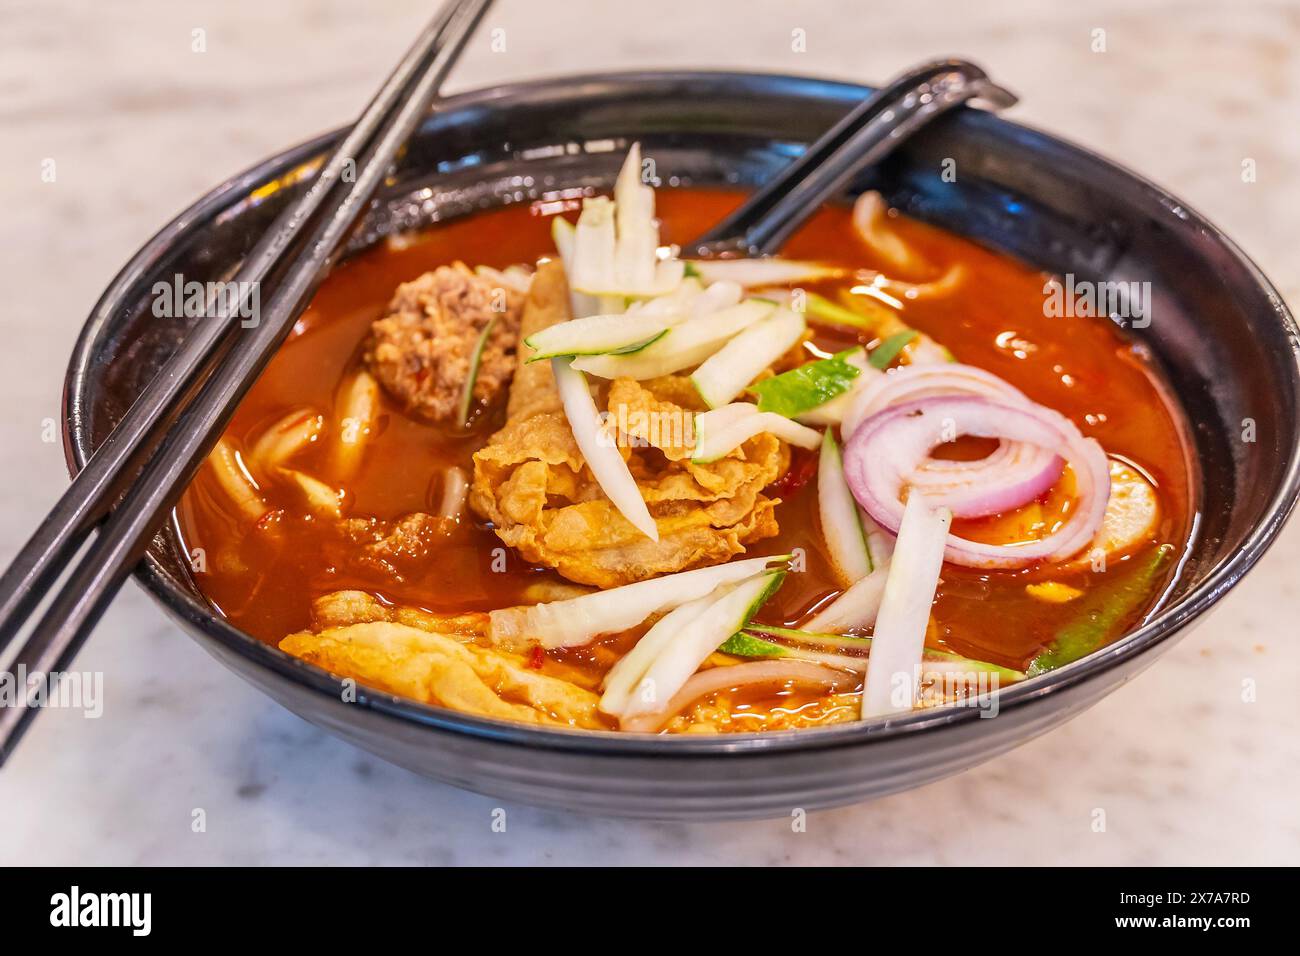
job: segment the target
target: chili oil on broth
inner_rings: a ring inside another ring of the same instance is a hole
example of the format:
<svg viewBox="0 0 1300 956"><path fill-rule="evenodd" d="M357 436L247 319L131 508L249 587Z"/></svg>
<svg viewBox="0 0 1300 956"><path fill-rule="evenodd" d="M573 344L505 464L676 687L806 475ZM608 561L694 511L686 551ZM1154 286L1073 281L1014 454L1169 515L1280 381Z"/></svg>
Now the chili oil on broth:
<svg viewBox="0 0 1300 956"><path fill-rule="evenodd" d="M1162 518L1152 541L1098 575L1087 568L984 572L945 564L927 644L1020 670L1077 614L1071 604L1049 604L1027 594L1025 584L1044 579L1059 580L1086 592L1137 564L1162 542L1184 549L1190 524L1190 482L1178 424L1143 350L1102 319L1045 315L1043 274L939 229L898 217L892 227L940 271L964 264L967 279L950 297L905 299L902 320L945 345L959 361L983 367L1073 420L1083 432L1146 475L1158 489ZM341 588L365 590L391 603L451 614L532 602L538 582L564 583L554 572L529 566L504 548L491 529L468 512L440 549L401 581L376 571L329 563L333 535L326 521L305 516L297 494L275 485L265 490L277 534L253 534L227 504L208 469L203 469L177 507L177 526L189 554L203 548L207 570L195 578L200 589L233 624L271 644L310 625L311 602ZM380 245L347 261L327 278L286 342L236 411L226 435L238 450L246 450L262 430L296 407L309 406L331 419L340 382L360 366L362 341L401 283L456 260L500 268L553 255L548 218L521 204L440 225L403 244ZM345 515L390 519L437 508L436 476L453 465L472 473L472 454L503 422L503 407L487 409L466 431L422 423L405 415L381 390L382 409L359 470L346 486ZM789 475L776 484L782 501L775 512L782 533L749 549L750 556L796 551L805 562L759 614L765 623L794 625L841 590L827 560L817 517L815 455L795 450ZM889 273L854 233L847 208L822 208L793 238L782 254ZM663 242L685 242L718 221L744 198L735 190L659 190ZM576 668L594 681L636 642L642 629L548 655L558 670ZM827 705L817 694L794 690L777 695L752 692L732 701L738 730L772 709L814 711ZM1115 639L1148 613L1178 564L1170 560L1146 597L1107 637ZM850 330L814 325L814 345L830 352L871 339ZM324 467L325 444L319 441L293 460L307 474ZM857 283L838 280L809 287L833 299Z"/></svg>

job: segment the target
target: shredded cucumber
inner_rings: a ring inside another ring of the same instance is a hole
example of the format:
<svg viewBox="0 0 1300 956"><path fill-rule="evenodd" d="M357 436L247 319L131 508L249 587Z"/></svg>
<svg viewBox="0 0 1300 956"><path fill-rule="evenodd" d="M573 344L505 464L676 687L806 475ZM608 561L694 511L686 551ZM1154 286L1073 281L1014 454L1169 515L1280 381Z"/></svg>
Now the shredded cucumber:
<svg viewBox="0 0 1300 956"><path fill-rule="evenodd" d="M576 442L587 464L602 490L619 512L638 530L654 541L659 541L657 526L626 463L615 443L601 440L602 423L583 373L572 369L567 358L553 358L552 368L566 415Z"/></svg>
<svg viewBox="0 0 1300 956"><path fill-rule="evenodd" d="M771 565L788 561L790 554L735 561L721 565L666 575L569 599L529 606L493 610L489 616L489 635L494 643L517 648L535 640L548 648L582 646L598 635L623 631L641 624L651 616L703 597L722 585L742 580L764 572Z"/></svg>
<svg viewBox="0 0 1300 956"><path fill-rule="evenodd" d="M850 629L870 626L875 623L883 598L888 576L888 566L881 562L873 572L855 582L805 624L807 628L817 631L841 632Z"/></svg>
<svg viewBox="0 0 1300 956"><path fill-rule="evenodd" d="M847 270L822 263L778 258L761 258L757 259L728 259L688 260L687 265L694 273L710 283L724 280L735 282L747 288L755 288L767 286L781 286L799 282L810 282L842 275Z"/></svg>
<svg viewBox="0 0 1300 956"><path fill-rule="evenodd" d="M500 270L484 265L475 266L475 274L497 285L525 294L529 291L533 274L531 270L522 265L516 264L508 267L504 270Z"/></svg>
<svg viewBox="0 0 1300 956"><path fill-rule="evenodd" d="M849 585L869 575L874 567L865 531L860 520L858 507L844 475L841 452L832 430L828 427L823 436L818 469L818 495L819 515L830 558L844 585Z"/></svg>
<svg viewBox="0 0 1300 956"><path fill-rule="evenodd" d="M734 584L725 584L705 596L682 605L671 611L654 624L628 653L622 657L606 675L603 693L598 706L601 711L618 716L626 709L634 691L658 656L695 619Z"/></svg>
<svg viewBox="0 0 1300 956"><path fill-rule="evenodd" d="M458 420L461 427L465 427L469 421L474 389L481 364L483 351L495 325L496 315L489 317L479 335L472 353L468 373L458 405Z"/></svg>
<svg viewBox="0 0 1300 956"><path fill-rule="evenodd" d="M675 317L658 314L638 314L598 315L575 319L550 326L528 337L524 342L534 351L527 361L532 362L559 356L615 354L628 354L643 349L666 334Z"/></svg>
<svg viewBox="0 0 1300 956"><path fill-rule="evenodd" d="M742 631L734 634L718 648L719 652L733 656L748 657L783 657L790 656L790 649L780 644L756 637L749 633Z"/></svg>
<svg viewBox="0 0 1300 956"><path fill-rule="evenodd" d="M690 378L709 408L716 408L733 400L762 372L799 341L806 327L803 317L786 309L778 309L775 313L741 332L701 365Z"/></svg>
<svg viewBox="0 0 1300 956"><path fill-rule="evenodd" d="M860 655L836 654L836 650L870 652L872 638L815 633L783 627L750 624L745 631L736 634L720 647L719 651L735 656L791 658L818 661L861 670L867 665L867 658ZM940 673L956 670L997 675L1001 681L1011 683L1026 679L1024 672L983 661L966 658L953 652L928 647L923 650L923 674L927 670ZM793 647L767 639L768 635L778 637L797 645Z"/></svg>
<svg viewBox="0 0 1300 956"><path fill-rule="evenodd" d="M576 291L572 286L574 251L576 240L575 226L559 215L552 218L551 228L553 240L565 270L570 288L569 297L572 317L579 318L594 315L602 311L599 298Z"/></svg>
<svg viewBox="0 0 1300 956"><path fill-rule="evenodd" d="M703 362L725 345L733 336L770 315L774 306L751 299L737 305L693 318L672 326L666 335L636 354L620 356L605 355L581 357L575 360L574 367L584 372L608 379L627 377L642 380L670 374Z"/></svg>
<svg viewBox="0 0 1300 956"><path fill-rule="evenodd" d="M919 679L917 665L922 659L926 631L937 586L952 515L946 507L933 507L919 494L911 494L906 504L873 635L872 662L868 669L863 698L863 718L909 710L914 707Z"/></svg>
<svg viewBox="0 0 1300 956"><path fill-rule="evenodd" d="M766 601L781 585L785 572L776 570L736 584L691 618L656 655L620 715L623 719L663 711L690 677L709 656L732 635L743 628Z"/></svg>
<svg viewBox="0 0 1300 956"><path fill-rule="evenodd" d="M694 463L703 464L718 460L761 432L768 432L791 444L811 450L817 448L821 440L821 433L776 414L759 412L753 404L741 402L729 404L695 416L694 423L695 444L692 457Z"/></svg>
<svg viewBox="0 0 1300 956"><path fill-rule="evenodd" d="M573 259L570 281L575 290L589 295L640 298L651 297L671 292L684 278L685 266L681 259L658 259L658 229L654 217L654 190L641 181L641 157L639 144L633 144L616 181L613 201L605 197L594 197L584 200L573 243Z"/></svg>
<svg viewBox="0 0 1300 956"><path fill-rule="evenodd" d="M639 143L634 143L630 148L615 184L614 195L616 223L618 236L615 252L614 273L619 288L644 289L653 287L656 277L657 249L659 242L659 231L654 219L655 199L654 189L642 181L642 163Z"/></svg>
<svg viewBox="0 0 1300 956"><path fill-rule="evenodd" d="M1035 657L1028 668L1031 675L1040 674L1080 659L1100 647L1110 632L1148 598L1151 583L1176 551L1172 545L1164 544L1146 557L1130 572L1112 583L1105 584L1080 602L1076 618L1057 632L1050 646Z"/></svg>
<svg viewBox="0 0 1300 956"><path fill-rule="evenodd" d="M805 299L805 315L828 324L848 326L875 332L882 324L879 319L873 319L814 293L808 292Z"/></svg>
<svg viewBox="0 0 1300 956"><path fill-rule="evenodd" d="M616 249L616 229L613 201L606 197L585 198L576 228L573 247L574 257L570 281L574 288L589 294L600 294L612 289L616 283L614 264Z"/></svg>
<svg viewBox="0 0 1300 956"><path fill-rule="evenodd" d="M827 650L848 650L865 651L870 649L871 638L846 635L835 633L816 632L808 630L761 624L751 624L746 630L762 635L770 635L801 644L805 644Z"/></svg>

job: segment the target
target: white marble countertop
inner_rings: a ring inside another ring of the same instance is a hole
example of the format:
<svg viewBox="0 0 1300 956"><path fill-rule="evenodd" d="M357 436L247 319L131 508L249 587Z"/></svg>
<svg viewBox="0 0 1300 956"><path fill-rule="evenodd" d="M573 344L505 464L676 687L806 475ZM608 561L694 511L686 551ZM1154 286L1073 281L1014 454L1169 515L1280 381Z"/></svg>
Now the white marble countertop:
<svg viewBox="0 0 1300 956"><path fill-rule="evenodd" d="M359 752L288 713L207 658L133 585L124 590L83 652L77 667L105 672L104 716L90 721L71 711L46 711L0 776L0 863L948 863L1293 863L1300 859L1300 710L1297 706L1300 525L1293 524L1250 578L1157 665L1066 726L972 772L878 802L813 815L804 834L783 821L699 825L627 823L510 806L506 833L492 832L493 800L426 781ZM49 436L71 343L94 300L126 258L168 218L218 181L269 153L353 117L428 14L429 2L145 0L120 4L12 0L0 36L0 398L0 562L9 559L65 484L61 446ZM842 0L812 4L662 0L631 18L622 3L501 0L487 24L505 30L506 51L493 53L482 31L453 79L456 89L553 73L640 67L741 67L878 81L913 61L949 53L970 56L1023 97L1013 116L1084 143L1172 189L1223 227L1256 258L1294 304L1300 304L1300 124L1300 13L1293 2L1090 2L1080 3L932 0L923 16ZM793 29L806 30L807 53L790 50ZM1255 159L1257 182L1242 183L1241 162ZM1244 679L1256 681L1257 700L1242 702ZM1106 810L1106 832L1093 832L1094 809ZM1106 52L1093 52L1094 29L1105 30ZM55 182L41 180L44 160L55 160ZM191 829L196 808L206 813L206 832ZM192 52L196 29L204 31L206 52Z"/></svg>

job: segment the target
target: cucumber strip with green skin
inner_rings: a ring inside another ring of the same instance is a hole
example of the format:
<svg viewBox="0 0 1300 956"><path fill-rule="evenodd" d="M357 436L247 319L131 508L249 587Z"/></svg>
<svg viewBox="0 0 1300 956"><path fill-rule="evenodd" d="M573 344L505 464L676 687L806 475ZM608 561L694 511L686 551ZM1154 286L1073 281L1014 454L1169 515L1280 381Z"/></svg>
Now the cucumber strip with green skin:
<svg viewBox="0 0 1300 956"><path fill-rule="evenodd" d="M1028 669L1029 676L1035 676L1079 660L1101 647L1115 626L1148 598L1151 584L1176 550L1172 544L1163 544L1152 555L1117 582L1092 590L1077 607L1079 612L1075 620L1059 629L1049 647L1032 659Z"/></svg>
<svg viewBox="0 0 1300 956"><path fill-rule="evenodd" d="M795 642L825 647L861 650L870 648L871 638L809 631L764 624L751 624L746 631L782 637Z"/></svg>
<svg viewBox="0 0 1300 956"><path fill-rule="evenodd" d="M831 428L827 428L823 435L818 468L818 507L823 535L833 566L845 585L850 585L870 574L876 566L860 516L858 507L844 475L841 451Z"/></svg>
<svg viewBox="0 0 1300 956"><path fill-rule="evenodd" d="M871 365L878 369L883 370L891 364L908 344L920 335L916 330L909 329L889 335L876 349L871 352L869 360Z"/></svg>
<svg viewBox="0 0 1300 956"><path fill-rule="evenodd" d="M675 695L708 657L733 634L742 629L781 585L786 571L773 571L737 584L701 611L675 635L672 641L659 652L638 683L639 689L622 710L621 716L624 720L638 715L660 712L669 705Z"/></svg>
<svg viewBox="0 0 1300 956"><path fill-rule="evenodd" d="M484 349L495 324L496 315L489 317L480 333L471 356L469 372L460 399L458 411L458 419L461 427L468 426L474 388L479 370Z"/></svg>
<svg viewBox="0 0 1300 956"><path fill-rule="evenodd" d="M525 339L525 343L533 352L527 363L563 356L617 354L629 354L643 349L664 336L681 316L616 314L591 316L569 320L539 331Z"/></svg>
<svg viewBox="0 0 1300 956"><path fill-rule="evenodd" d="M935 663L941 662L960 666L975 672L996 675L1002 680L1013 683L1024 680L1028 675L1024 672L983 661L967 658L961 655L939 649L926 648L923 653L923 661Z"/></svg>
<svg viewBox="0 0 1300 956"><path fill-rule="evenodd" d="M805 329L803 316L779 308L775 313L743 330L703 363L691 376L691 380L708 408L717 408L732 401L769 366L799 341Z"/></svg>
<svg viewBox="0 0 1300 956"><path fill-rule="evenodd" d="M623 631L643 623L646 619L707 595L719 587L749 578L789 561L792 554L783 554L750 559L670 574L576 597L547 603L499 609L489 612L489 637L496 644L513 648L538 639L545 648L584 646L598 635Z"/></svg>
<svg viewBox="0 0 1300 956"><path fill-rule="evenodd" d="M638 685L658 657L681 633L728 589L731 585L722 585L709 594L678 606L660 618L610 670L603 681L603 691L598 707L605 713L618 716L626 709Z"/></svg>
<svg viewBox="0 0 1300 956"><path fill-rule="evenodd" d="M828 324L843 325L866 330L881 335L885 335L885 341L895 338L901 339L904 346L915 342L911 358L915 364L957 361L948 349L922 333L906 327L903 322L884 305L875 306L884 311L876 319L863 315L844 305L834 302L814 293L807 293L804 312L811 319ZM872 362L873 367L883 370L897 355L883 352L880 359ZM854 299L850 293L842 293L848 301ZM876 361L884 363L877 366Z"/></svg>
<svg viewBox="0 0 1300 956"><path fill-rule="evenodd" d="M817 281L842 275L845 269L816 262L775 258L760 259L708 259L686 260L686 265L707 282L727 280L735 281L746 287L783 286L798 282Z"/></svg>
<svg viewBox="0 0 1300 956"><path fill-rule="evenodd" d="M761 432L768 432L788 443L811 450L817 448L821 441L821 433L776 414L758 412L754 405L747 403L734 403L694 415L693 426L695 442L692 457L693 463L702 464L717 460Z"/></svg>
<svg viewBox="0 0 1300 956"><path fill-rule="evenodd" d="M553 373L564 411L575 441L586 463L604 494L633 527L656 543L660 540L657 525L627 464L614 444L601 439L603 424L584 375L570 366L571 359L558 357L551 360Z"/></svg>
<svg viewBox="0 0 1300 956"><path fill-rule="evenodd" d="M755 657L799 657L798 650L757 636L764 635L778 636L803 646L848 649L856 651L870 650L872 638L817 633L788 628L751 623L746 629L727 641L719 650L734 656ZM923 661L960 665L978 673L996 674L1002 680L1013 682L1024 680L1027 673L987 662L967 658L952 652L926 647L923 653ZM849 655L831 654L844 660L853 660Z"/></svg>
<svg viewBox="0 0 1300 956"><path fill-rule="evenodd" d="M754 383L750 390L757 395L758 411L771 412L792 418L816 408L849 391L861 371L845 359L858 350L848 349L830 358L811 361L779 374Z"/></svg>
<svg viewBox="0 0 1300 956"><path fill-rule="evenodd" d="M603 354L618 355L625 355L634 354L644 349L658 341L668 334L669 328L664 330L646 339L621 348L615 349Z"/></svg>
<svg viewBox="0 0 1300 956"><path fill-rule="evenodd" d="M725 345L732 337L766 318L774 310L772 305L754 300L747 300L736 305L672 325L668 334L636 354L622 356L604 355L575 358L574 368L608 379L629 377L640 380L666 375L703 362Z"/></svg>
<svg viewBox="0 0 1300 956"><path fill-rule="evenodd" d="M754 637L744 632L739 632L731 637L717 649L721 652L735 656L772 658L802 660L860 672L866 671L867 658L820 651L812 649L806 646L792 647Z"/></svg>
<svg viewBox="0 0 1300 956"><path fill-rule="evenodd" d="M552 217L551 234L566 275L566 281L571 281L574 265L574 250L576 239L576 227L559 215ZM601 311L599 298L574 291L570 285L569 295L570 311L573 318L580 318L597 314Z"/></svg>

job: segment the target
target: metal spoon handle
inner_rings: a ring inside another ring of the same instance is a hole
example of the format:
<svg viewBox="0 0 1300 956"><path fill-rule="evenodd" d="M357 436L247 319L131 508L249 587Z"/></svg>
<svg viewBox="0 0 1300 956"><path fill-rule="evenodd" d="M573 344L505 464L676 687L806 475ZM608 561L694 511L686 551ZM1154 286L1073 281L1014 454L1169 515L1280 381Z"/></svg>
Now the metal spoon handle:
<svg viewBox="0 0 1300 956"><path fill-rule="evenodd" d="M1016 104L1016 96L991 81L981 68L967 61L954 59L928 63L900 75L855 108L732 214L689 246L701 255L732 251L755 256L775 253L795 229L825 201L844 189L859 171L882 160L908 137L950 109L979 97L994 111Z"/></svg>

